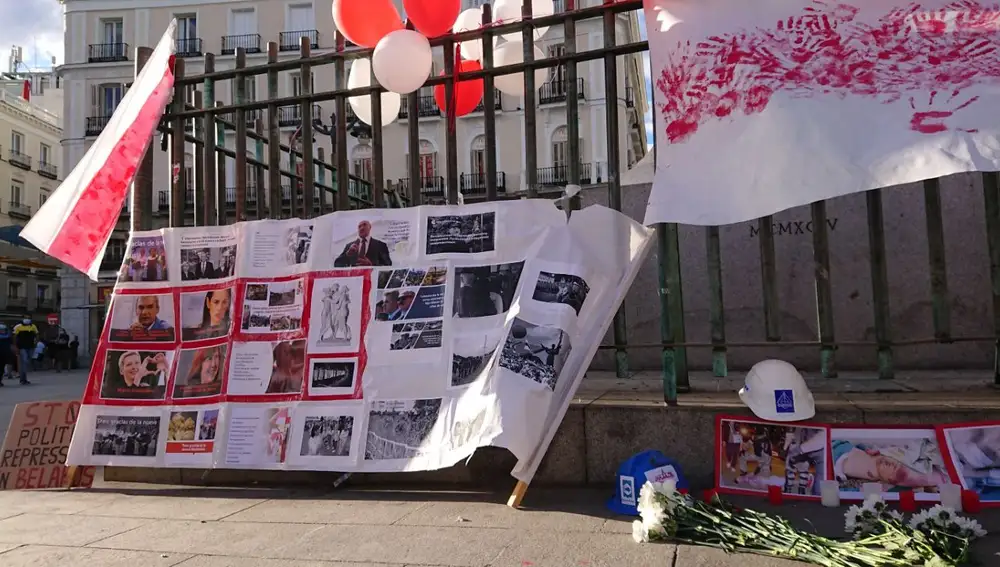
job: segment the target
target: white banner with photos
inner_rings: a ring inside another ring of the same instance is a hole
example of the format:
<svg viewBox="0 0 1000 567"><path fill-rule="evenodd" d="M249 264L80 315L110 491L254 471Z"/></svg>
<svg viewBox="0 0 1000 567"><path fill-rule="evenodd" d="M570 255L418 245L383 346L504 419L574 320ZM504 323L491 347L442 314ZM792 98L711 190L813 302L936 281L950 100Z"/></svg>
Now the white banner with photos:
<svg viewBox="0 0 1000 567"><path fill-rule="evenodd" d="M652 243L652 230L610 209L593 205L568 217L549 200L521 200L470 205L358 210L305 219L252 221L229 226L168 229L133 234L89 380L67 462L72 465L323 470L385 472L444 468L468 458L478 446L507 447L519 460L512 475L527 482L533 476L583 376Z"/></svg>

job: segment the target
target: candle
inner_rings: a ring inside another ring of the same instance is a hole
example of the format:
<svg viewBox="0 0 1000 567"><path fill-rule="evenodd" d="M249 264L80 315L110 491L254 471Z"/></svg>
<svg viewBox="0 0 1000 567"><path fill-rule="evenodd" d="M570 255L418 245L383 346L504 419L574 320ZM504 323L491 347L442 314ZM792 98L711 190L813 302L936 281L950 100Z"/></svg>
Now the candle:
<svg viewBox="0 0 1000 567"><path fill-rule="evenodd" d="M840 505L839 484L837 480L824 480L820 482L820 488L822 505L828 507L837 507Z"/></svg>
<svg viewBox="0 0 1000 567"><path fill-rule="evenodd" d="M882 487L881 483L863 483L862 490L865 500L868 500L872 495L877 496L881 501L882 491Z"/></svg>
<svg viewBox="0 0 1000 567"><path fill-rule="evenodd" d="M962 512L962 491L961 486L949 483L940 486L941 503L944 507L951 508L958 512Z"/></svg>

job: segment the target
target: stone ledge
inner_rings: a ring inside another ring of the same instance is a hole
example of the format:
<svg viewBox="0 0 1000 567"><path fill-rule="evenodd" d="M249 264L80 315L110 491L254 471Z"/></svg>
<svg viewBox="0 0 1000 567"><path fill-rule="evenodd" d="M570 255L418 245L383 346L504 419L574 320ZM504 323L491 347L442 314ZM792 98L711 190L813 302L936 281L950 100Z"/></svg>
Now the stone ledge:
<svg viewBox="0 0 1000 567"><path fill-rule="evenodd" d="M535 485L612 485L618 465L637 451L657 449L680 462L690 482L697 486L711 486L714 466L714 431L716 414L751 415L733 392L697 392L682 396L677 406L667 407L659 393L637 390L626 392L591 387L583 388L567 413L534 480ZM956 392L816 393L817 414L813 421L824 423L850 423L930 425L995 419L1000 405L1000 391L988 388ZM104 474L107 481L216 486L330 486L339 475L331 472L170 469L107 467ZM515 484L509 473L517 460L506 450L483 447L468 461L439 471L356 474L350 482L360 485L418 485L428 488L461 486L500 489Z"/></svg>

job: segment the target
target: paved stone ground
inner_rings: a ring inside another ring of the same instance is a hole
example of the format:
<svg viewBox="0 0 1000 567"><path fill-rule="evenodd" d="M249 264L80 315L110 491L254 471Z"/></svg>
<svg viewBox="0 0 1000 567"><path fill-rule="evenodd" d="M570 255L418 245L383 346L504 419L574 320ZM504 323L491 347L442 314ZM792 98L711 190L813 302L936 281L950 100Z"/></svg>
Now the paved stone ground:
<svg viewBox="0 0 1000 567"><path fill-rule="evenodd" d="M591 490L541 489L530 491L523 510L512 510L504 505L505 494L443 492L334 490L325 493L281 490L213 490L102 483L90 490L0 493L0 565L7 567L61 567L65 565L180 567L488 567L624 567L697 565L703 567L794 567L801 564L755 556L730 556L705 548L657 544L638 545L631 540L629 518L613 517L602 507L606 494ZM805 527L812 526L822 533L837 535L842 525L842 510L829 511L814 503L782 506L782 514ZM982 565L1000 563L1000 537L991 537L976 549ZM1000 530L1000 513L980 514L988 529ZM766 508L759 500L752 505Z"/></svg>

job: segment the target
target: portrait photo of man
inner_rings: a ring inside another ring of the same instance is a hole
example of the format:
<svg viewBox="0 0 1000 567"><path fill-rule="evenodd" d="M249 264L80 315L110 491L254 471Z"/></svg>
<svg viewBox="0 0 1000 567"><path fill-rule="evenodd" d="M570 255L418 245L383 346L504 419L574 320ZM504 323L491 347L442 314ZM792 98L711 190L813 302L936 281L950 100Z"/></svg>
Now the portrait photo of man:
<svg viewBox="0 0 1000 567"><path fill-rule="evenodd" d="M158 296L140 296L136 298L135 313L135 319L131 325L130 330L135 333L148 333L152 331L167 331L173 328L172 326L159 317L160 307Z"/></svg>
<svg viewBox="0 0 1000 567"><path fill-rule="evenodd" d="M357 237L349 242L334 262L334 267L356 267L379 266L390 266L392 262L388 246L385 242L372 237L371 232L372 227L370 221L364 220L358 224Z"/></svg>

